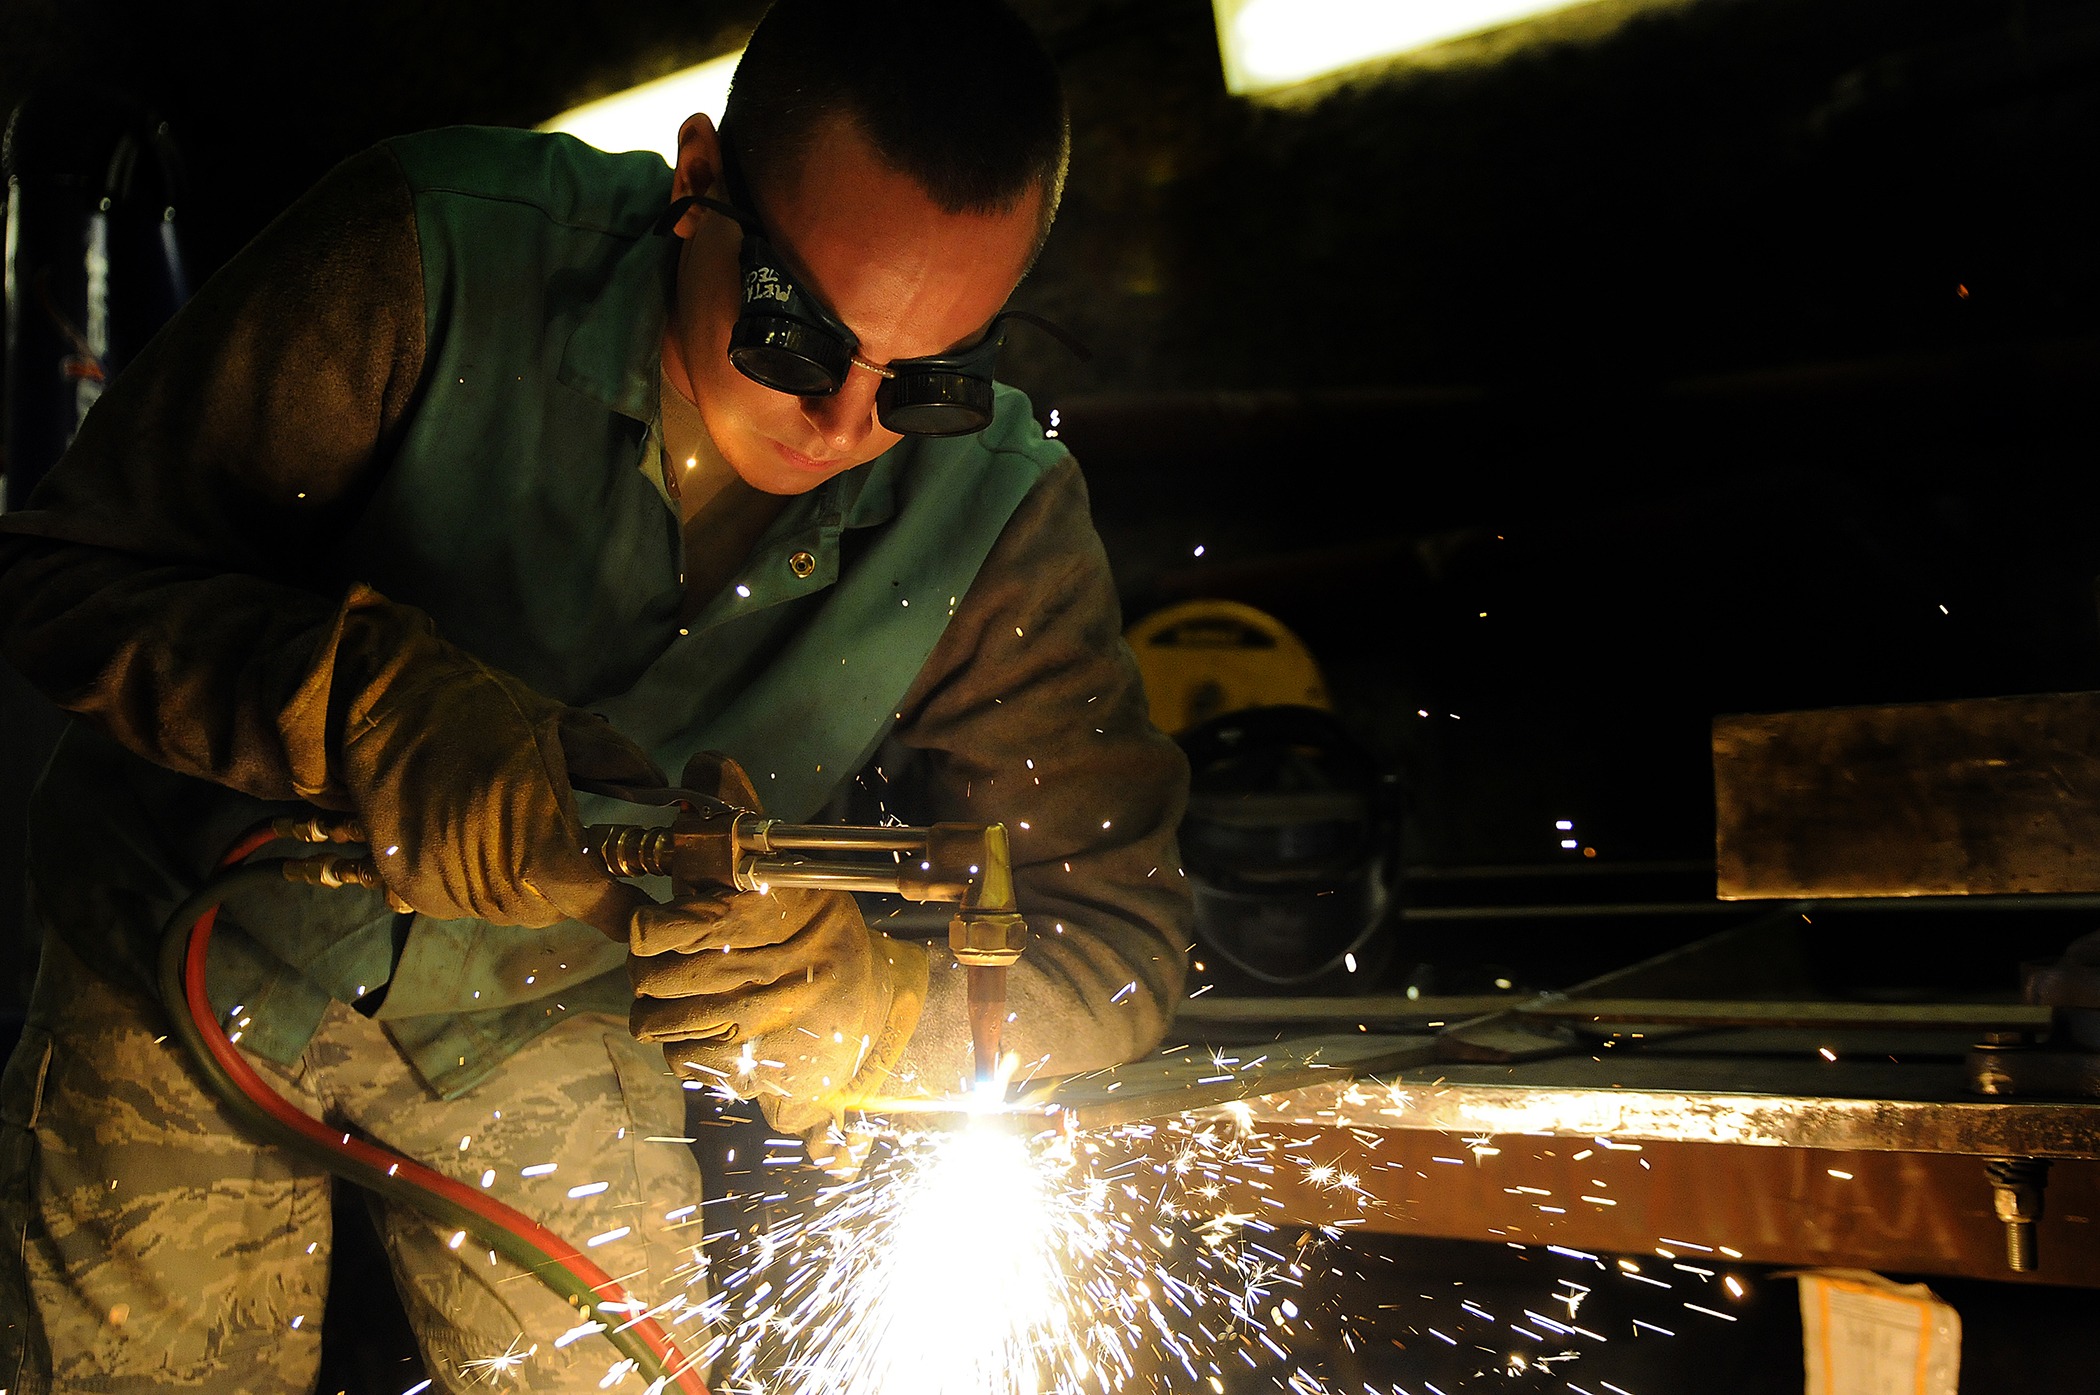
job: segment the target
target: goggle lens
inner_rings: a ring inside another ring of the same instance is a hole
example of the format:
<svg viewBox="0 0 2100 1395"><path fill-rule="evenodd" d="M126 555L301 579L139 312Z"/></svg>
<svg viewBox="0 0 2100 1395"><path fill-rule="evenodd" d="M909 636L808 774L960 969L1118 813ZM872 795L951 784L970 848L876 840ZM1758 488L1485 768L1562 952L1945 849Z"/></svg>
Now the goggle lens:
<svg viewBox="0 0 2100 1395"><path fill-rule="evenodd" d="M970 434L983 429L992 420L993 394L990 380L955 371L933 370L904 370L882 385L877 394L877 417L886 429L900 434L946 436Z"/></svg>
<svg viewBox="0 0 2100 1395"><path fill-rule="evenodd" d="M728 353L732 362L743 374L769 388L802 396L827 395L839 389L850 363L851 350L828 330L785 315L755 313L747 306L732 330Z"/></svg>
<svg viewBox="0 0 2100 1395"><path fill-rule="evenodd" d="M729 340L728 358L744 376L771 390L802 397L834 395L843 386L859 345L849 330L782 270L756 218L734 206L707 197L676 201L658 225L661 231L672 231L682 210L696 203L728 216L742 227L743 306ZM1084 360L1092 355L1056 326L1028 312L1008 311L998 317L980 345L956 353L894 364L876 396L877 416L884 428L901 435L958 436L984 430L993 417L992 375L1006 319L1022 320L1042 326ZM734 171L730 170L731 192L744 203Z"/></svg>

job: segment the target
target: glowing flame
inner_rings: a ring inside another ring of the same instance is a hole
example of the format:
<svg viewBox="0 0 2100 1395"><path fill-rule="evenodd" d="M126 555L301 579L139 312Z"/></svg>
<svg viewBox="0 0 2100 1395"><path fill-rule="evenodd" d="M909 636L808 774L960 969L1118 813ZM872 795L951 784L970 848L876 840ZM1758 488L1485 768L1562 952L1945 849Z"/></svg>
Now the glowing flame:
<svg viewBox="0 0 2100 1395"><path fill-rule="evenodd" d="M973 1127L947 1137L898 1183L882 1224L844 1236L832 1262L856 1274L856 1301L794 1371L795 1387L805 1391L920 1391L930 1395L1031 1395L1039 1389L1038 1354L1066 1340L1071 1320L1064 1303L1054 1200L1025 1140L997 1128Z"/></svg>
<svg viewBox="0 0 2100 1395"><path fill-rule="evenodd" d="M1100 1156L1098 1142L1053 1128L1025 1138L1005 1119L978 1117L950 1129L899 1136L860 1179L835 1189L794 1225L766 1241L776 1250L725 1281L745 1298L725 1345L719 1388L805 1395L1028 1395L1123 1390L1144 1364L1163 1359L1196 1378L1202 1349L1240 1326L1270 1267L1235 1254L1235 1241L1251 1217L1212 1218L1181 1248L1173 1243L1178 1210L1156 1183L1141 1190L1133 1180L1149 1162ZM1203 1181L1218 1165L1208 1161L1187 1181Z"/></svg>
<svg viewBox="0 0 2100 1395"><path fill-rule="evenodd" d="M994 1087L974 1096L896 1103L919 1120L866 1118L847 1149L854 1165L777 1212L795 1186L767 1196L767 1221L726 1247L741 1226L704 1235L699 1202L665 1214L695 1227L690 1258L651 1280L670 1291L648 1307L722 1395L1151 1395L1171 1390L1222 1390L1236 1363L1295 1395L1386 1395L1379 1385L1332 1385L1317 1370L1337 1342L1353 1356L1390 1320L1321 1296L1351 1243L1344 1237L1383 1205L1377 1171L1423 1173L1381 1158L1377 1117L1406 1112L1413 1099L1402 1087L1345 1081L1322 1117L1264 1129L1247 1101L1090 1132L1068 1115L1004 1099L1016 1064L1008 1058ZM1606 1320L1588 1315L1593 1283L1558 1277L1559 1291L1518 1313L1492 1311L1461 1290L1459 1307L1421 1310L1438 1322L1406 1324L1479 1370L1474 1352L1502 1350L1506 1375L1534 1378L1606 1345ZM1512 1243L1668 1305L1726 1322L1736 1315L1683 1298L1708 1284L1741 1301L1746 1286L1715 1268L1676 1261L1682 1251L1741 1259L1741 1251L1664 1238L1655 1250L1670 1267L1604 1257L1560 1244ZM639 1302L598 1304L597 1317L551 1339L560 1348L644 1315ZM1511 1168L1488 1132L1462 1140L1473 1157L1434 1157L1457 1168ZM465 1373L497 1382L532 1355L518 1347L468 1363ZM1444 1349L1395 1343L1420 1378ZM1642 1146L1601 1137L1573 1157L1633 1154ZM1219 1048L1201 1069L1257 1070ZM1291 1213L1312 1199L1329 1221L1291 1225ZM1511 1179L1505 1192L1553 1200L1555 1192ZM1674 1328L1633 1316L1634 1331L1674 1337ZM607 1368L606 1389L632 1374L624 1360ZM1509 1352L1502 1329L1540 1345ZM1619 1391L1600 1374L1591 1389Z"/></svg>

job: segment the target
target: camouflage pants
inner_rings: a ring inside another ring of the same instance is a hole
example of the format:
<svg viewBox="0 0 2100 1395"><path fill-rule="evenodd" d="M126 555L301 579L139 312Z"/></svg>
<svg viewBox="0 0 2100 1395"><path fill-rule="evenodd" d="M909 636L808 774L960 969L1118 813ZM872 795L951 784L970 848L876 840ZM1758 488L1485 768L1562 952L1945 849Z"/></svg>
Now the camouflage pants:
<svg viewBox="0 0 2100 1395"><path fill-rule="evenodd" d="M317 1372L330 1251L330 1176L288 1153L244 1139L165 1032L159 1007L98 977L62 946L47 942L29 1027L0 1081L0 1385L14 1395L164 1389L245 1395L310 1390ZM636 1042L618 1019L579 1013L515 1053L495 1075L455 1101L431 1095L377 1025L338 1004L292 1068L253 1061L276 1090L310 1114L386 1145L525 1212L585 1251L638 1299L701 1298L699 1174L690 1150L674 1140L683 1132L682 1096L657 1050ZM410 1209L390 1204L375 1209L392 1271L436 1390L598 1391L617 1353L594 1335L556 1345L580 1315L520 1267ZM707 1337L697 1317L670 1326L689 1353Z"/></svg>

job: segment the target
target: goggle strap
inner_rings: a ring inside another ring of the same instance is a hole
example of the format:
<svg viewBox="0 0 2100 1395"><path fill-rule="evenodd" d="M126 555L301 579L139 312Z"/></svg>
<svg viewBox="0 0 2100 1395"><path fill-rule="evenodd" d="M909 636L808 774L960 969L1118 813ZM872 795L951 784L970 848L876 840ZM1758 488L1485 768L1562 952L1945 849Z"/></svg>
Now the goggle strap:
<svg viewBox="0 0 2100 1395"><path fill-rule="evenodd" d="M729 204L709 197L688 195L675 199L657 221L652 230L657 235L670 234L686 212L696 206L704 207L729 218L747 233L763 233L754 218Z"/></svg>
<svg viewBox="0 0 2100 1395"><path fill-rule="evenodd" d="M1090 361L1094 355L1083 343L1070 333L1046 318L1028 311L1018 310L1008 310L1001 313L994 322L993 331L995 336L1000 325L1009 320L1023 321L1049 333L1082 362Z"/></svg>
<svg viewBox="0 0 2100 1395"><path fill-rule="evenodd" d="M683 216L698 200L692 196L684 196L673 200L652 227L652 234L657 235L670 234Z"/></svg>

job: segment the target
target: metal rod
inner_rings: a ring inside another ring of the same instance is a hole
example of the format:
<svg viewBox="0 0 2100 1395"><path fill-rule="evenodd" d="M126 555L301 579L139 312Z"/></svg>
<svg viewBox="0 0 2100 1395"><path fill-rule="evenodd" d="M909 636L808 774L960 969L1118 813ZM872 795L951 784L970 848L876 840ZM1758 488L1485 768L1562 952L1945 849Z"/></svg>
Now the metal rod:
<svg viewBox="0 0 2100 1395"><path fill-rule="evenodd" d="M2100 894L2076 893L1945 896L1832 898L1798 901L1737 899L1693 902L1414 907L1401 910L1400 919L1409 922L1542 919L1748 913L1777 909L1832 914L1855 912L1919 911L2083 911L2100 909Z"/></svg>
<svg viewBox="0 0 2100 1395"><path fill-rule="evenodd" d="M1518 1006L1527 999L1522 993L1504 993L1488 995L1428 995L1412 998L1396 995L1266 998L1223 997L1210 994L1182 1001L1176 1006L1175 1021L1187 1023L1230 1023L1275 1024L1305 1022L1387 1021L1397 1019L1454 1020Z"/></svg>
<svg viewBox="0 0 2100 1395"><path fill-rule="evenodd" d="M760 824L758 831L766 851L801 850L845 850L906 852L923 851L929 834L925 828L905 827L863 827L773 824Z"/></svg>
<svg viewBox="0 0 2100 1395"><path fill-rule="evenodd" d="M1626 999L1572 1000L1523 1003L1515 1011L1526 1017L1609 1023L1738 1027L1833 1029L1859 1028L1975 1032L2001 1028L2040 1032L2050 1026L2050 1008L2016 1003L1880 1003Z"/></svg>
<svg viewBox="0 0 2100 1395"><path fill-rule="evenodd" d="M1613 875L1625 876L1714 874L1717 865L1712 861L1662 861L1612 862L1600 860L1584 860L1549 864L1417 865L1406 867L1401 875L1406 882L1449 881L1495 881L1525 878Z"/></svg>
<svg viewBox="0 0 2100 1395"><path fill-rule="evenodd" d="M1724 1027L1933 1030L1975 1032L2002 1029L2039 1033L2050 1026L2050 1008L2016 1003L1880 1003L1632 998L1528 998L1514 994L1407 998L1394 995L1323 998L1203 998L1185 1001L1177 1007L1176 1020L1191 1023L1347 1022L1404 1019L1455 1018L1502 1009L1526 1018L1648 1025Z"/></svg>
<svg viewBox="0 0 2100 1395"><path fill-rule="evenodd" d="M1882 1152L1949 1153L1996 1157L2100 1158L2093 1103L1897 1099L1866 1095L1874 1086L1861 1080L1861 1097L1792 1091L1767 1081L1755 1089L1675 1087L1659 1072L1595 1083L1528 1081L1507 1066L1467 1067L1432 1060L1434 1045L1419 1038L1387 1037L1393 1059L1404 1062L1411 1051L1421 1063L1397 1066L1337 1060L1316 1084L1277 1046L1264 1068L1209 1087L1199 1083L1200 1055L1183 1077L1142 1082L1126 1077L1123 1090L1107 1095L1103 1082L1077 1080L1054 1096L1081 1129L1095 1129L1244 1099L1256 1123L1314 1125L1353 1115L1364 1129L1422 1130L1460 1136L1494 1134ZM1368 1052L1380 1040L1348 1034ZM1373 1099L1352 1106L1343 1096ZM1381 1103L1374 1092L1396 1090Z"/></svg>
<svg viewBox="0 0 2100 1395"><path fill-rule="evenodd" d="M1755 903L1705 901L1665 903L1624 903L1573 905L1566 904L1407 908L1401 910L1400 919L1410 922L1500 920L1551 918L1623 917L1733 913L1740 914L1752 913L1764 908Z"/></svg>
<svg viewBox="0 0 2100 1395"><path fill-rule="evenodd" d="M848 890L900 893L900 878L896 869L881 869L855 863L767 857L749 859L738 870L738 883L775 887Z"/></svg>

